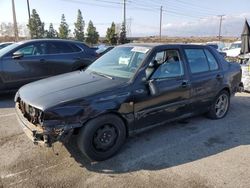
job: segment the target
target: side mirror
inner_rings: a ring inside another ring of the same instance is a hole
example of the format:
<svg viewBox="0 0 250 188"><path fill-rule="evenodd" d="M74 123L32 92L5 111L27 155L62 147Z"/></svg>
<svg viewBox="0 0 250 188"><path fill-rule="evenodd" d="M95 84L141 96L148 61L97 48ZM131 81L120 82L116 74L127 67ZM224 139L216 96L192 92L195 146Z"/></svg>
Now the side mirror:
<svg viewBox="0 0 250 188"><path fill-rule="evenodd" d="M149 80L148 84L150 93L152 96L156 96L158 94L158 90L155 84L155 80Z"/></svg>
<svg viewBox="0 0 250 188"><path fill-rule="evenodd" d="M145 75L144 78L143 76L141 80L143 83L147 83L147 79Z"/></svg>
<svg viewBox="0 0 250 188"><path fill-rule="evenodd" d="M12 58L15 59L19 59L23 57L24 55L22 52L18 51L14 53L13 52Z"/></svg>
<svg viewBox="0 0 250 188"><path fill-rule="evenodd" d="M158 64L159 63L155 60L153 61L151 61L148 66L150 68L156 68Z"/></svg>

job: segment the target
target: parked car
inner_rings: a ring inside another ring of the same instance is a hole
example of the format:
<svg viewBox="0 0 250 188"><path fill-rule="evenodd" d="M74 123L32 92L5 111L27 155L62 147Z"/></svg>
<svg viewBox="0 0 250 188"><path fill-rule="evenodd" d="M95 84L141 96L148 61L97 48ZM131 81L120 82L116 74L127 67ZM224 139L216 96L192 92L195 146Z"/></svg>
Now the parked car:
<svg viewBox="0 0 250 188"><path fill-rule="evenodd" d="M238 57L236 56L240 55L241 47L241 41L235 41L237 42L233 42L230 46L229 48L224 48L223 51L224 52L226 53L228 57Z"/></svg>
<svg viewBox="0 0 250 188"><path fill-rule="evenodd" d="M100 56L101 56L108 52L114 48L114 46L104 46L96 50L96 53Z"/></svg>
<svg viewBox="0 0 250 188"><path fill-rule="evenodd" d="M98 57L94 49L92 49L83 43L81 42L67 40L53 39L40 39L38 40L32 40L15 43L0 50L0 92L4 92L18 89L23 85L33 81L55 75L69 72L86 68L89 65Z"/></svg>
<svg viewBox="0 0 250 188"><path fill-rule="evenodd" d="M221 47L220 49L217 43L208 43L205 45L207 45L216 49L219 53L221 55L225 58L227 55L226 53L221 51Z"/></svg>
<svg viewBox="0 0 250 188"><path fill-rule="evenodd" d="M14 43L12 42L4 42L0 43L0 50L5 47L9 46L10 45Z"/></svg>
<svg viewBox="0 0 250 188"><path fill-rule="evenodd" d="M210 46L215 47L218 51L222 51L225 46L225 43L220 41L214 41L210 42L205 43Z"/></svg>
<svg viewBox="0 0 250 188"><path fill-rule="evenodd" d="M157 125L161 125L167 122L205 113L212 119L219 119L225 117L230 105L230 97L242 87L241 78L241 69L239 64L226 62L216 50L208 46L190 45L127 44L115 48L98 59L84 71L68 73L31 83L22 87L15 96L16 108L18 119L25 133L31 138L34 143L50 146L57 141L63 141L73 133L78 134L78 146L81 152L90 159L99 161L107 159L116 153L124 142L127 136ZM120 62L123 58L129 58L128 63Z"/></svg>

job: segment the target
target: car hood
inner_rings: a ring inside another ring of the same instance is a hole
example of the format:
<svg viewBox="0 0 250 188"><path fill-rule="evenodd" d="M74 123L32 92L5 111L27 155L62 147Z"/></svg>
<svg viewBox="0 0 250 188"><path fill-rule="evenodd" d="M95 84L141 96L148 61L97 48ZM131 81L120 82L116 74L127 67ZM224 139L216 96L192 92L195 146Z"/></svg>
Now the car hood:
<svg viewBox="0 0 250 188"><path fill-rule="evenodd" d="M236 57L240 54L241 48L234 48L236 49L231 49L223 51L227 54L227 56L232 57Z"/></svg>
<svg viewBox="0 0 250 188"><path fill-rule="evenodd" d="M72 101L86 97L111 89L124 83L124 80L112 79L107 78L94 74L81 71L74 72L60 75L37 81L26 85L20 88L17 94L21 99L21 100L30 105L42 110L45 110L52 107Z"/></svg>

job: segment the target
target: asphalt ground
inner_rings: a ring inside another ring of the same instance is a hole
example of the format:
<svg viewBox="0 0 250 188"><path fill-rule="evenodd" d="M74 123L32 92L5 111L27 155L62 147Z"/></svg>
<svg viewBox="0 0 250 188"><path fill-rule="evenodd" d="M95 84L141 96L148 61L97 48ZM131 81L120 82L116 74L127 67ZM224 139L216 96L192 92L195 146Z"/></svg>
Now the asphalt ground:
<svg viewBox="0 0 250 188"><path fill-rule="evenodd" d="M103 187L127 187L181 187L230 187L235 188L243 187L250 188L250 94L244 93L240 93L231 99L231 107L229 113L224 119L218 120L210 120L203 116L194 117L185 122L180 123L176 122L171 123L161 126L127 139L126 143L117 155L110 159L102 162L91 162L84 158L79 152L76 146L74 136L66 146L59 143L55 144L53 149L45 148L34 145L23 132L16 119L13 99L14 95L0 95L0 187L29 187Z"/></svg>

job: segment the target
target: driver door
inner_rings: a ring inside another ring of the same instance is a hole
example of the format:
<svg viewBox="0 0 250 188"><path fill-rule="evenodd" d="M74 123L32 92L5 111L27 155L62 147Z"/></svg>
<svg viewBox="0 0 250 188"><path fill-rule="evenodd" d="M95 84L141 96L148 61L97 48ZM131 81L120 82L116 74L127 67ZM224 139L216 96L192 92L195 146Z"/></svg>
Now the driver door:
<svg viewBox="0 0 250 188"><path fill-rule="evenodd" d="M29 43L24 45L17 49L13 52L4 57L3 58L2 64L3 70L3 81L7 88L11 89L15 89L27 83L46 77L49 67L46 66L45 58L46 54L46 43L44 42L37 42L35 43ZM13 55L16 52L20 53L23 55L22 57L14 58Z"/></svg>
<svg viewBox="0 0 250 188"><path fill-rule="evenodd" d="M189 111L190 87L183 62L178 49L165 49L167 50L158 51L155 55L151 62L157 62L156 67L155 65L153 71L151 66L146 69L146 74L148 78L148 82L153 85L156 92L155 96L149 93L151 92L142 92L149 89L144 86L143 90L139 85L139 88L135 90L135 95L134 108L136 127L138 129L166 122L166 121L182 116L190 112Z"/></svg>

